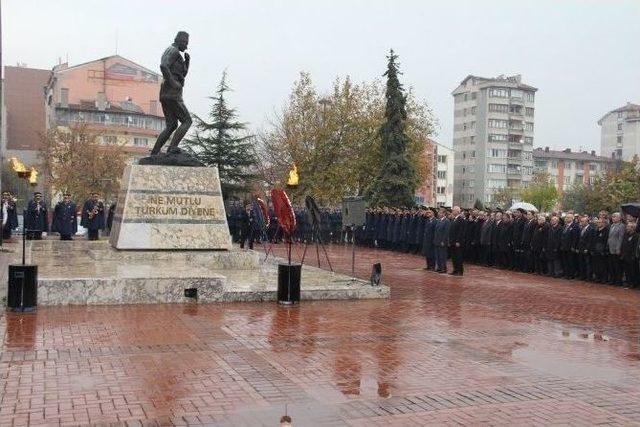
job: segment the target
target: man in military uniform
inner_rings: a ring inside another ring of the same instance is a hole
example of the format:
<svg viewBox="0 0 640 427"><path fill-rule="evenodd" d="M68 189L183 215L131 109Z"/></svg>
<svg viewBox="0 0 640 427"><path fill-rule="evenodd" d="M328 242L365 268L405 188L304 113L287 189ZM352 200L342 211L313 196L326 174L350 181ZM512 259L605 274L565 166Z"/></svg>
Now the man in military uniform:
<svg viewBox="0 0 640 427"><path fill-rule="evenodd" d="M189 34L181 30L176 36L173 44L167 48L162 56L160 68L164 79L160 91L160 99L167 127L159 134L155 145L151 152L151 156L158 155L173 132L174 134L167 152L179 151L178 145L192 124L191 116L183 101L182 94L184 85L190 62L190 55L186 51L189 40ZM184 51L184 59L180 53Z"/></svg>
<svg viewBox="0 0 640 427"><path fill-rule="evenodd" d="M54 209L54 214L52 224L52 231L60 233L60 240L73 240L72 237L77 231L77 227L76 204L71 201L71 196L69 193L65 193L62 201L58 202Z"/></svg>
<svg viewBox="0 0 640 427"><path fill-rule="evenodd" d="M42 240L42 233L48 231L48 211L46 205L42 199L42 193L35 191L33 199L29 201L26 211L25 210L24 223L25 231L27 240Z"/></svg>
<svg viewBox="0 0 640 427"><path fill-rule="evenodd" d="M81 225L88 230L88 235L87 233L88 240L99 240L99 231L104 229L105 225L104 209L105 211L104 203L99 198L99 194L95 192L91 194L90 199L86 200L83 206L81 221Z"/></svg>

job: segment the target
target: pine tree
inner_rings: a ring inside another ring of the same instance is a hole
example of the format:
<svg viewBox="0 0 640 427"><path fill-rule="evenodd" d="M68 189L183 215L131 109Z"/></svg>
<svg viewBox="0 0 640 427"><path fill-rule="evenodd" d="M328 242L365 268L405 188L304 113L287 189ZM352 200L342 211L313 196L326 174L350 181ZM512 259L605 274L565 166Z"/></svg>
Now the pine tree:
<svg viewBox="0 0 640 427"><path fill-rule="evenodd" d="M406 133L406 122L407 118L406 103L407 99L402 85L399 81L399 65L396 61L398 57L392 49L388 57L388 68L384 75L387 79L385 96L386 100L385 120L380 129L379 133L381 140L381 152L384 160L382 166L369 190L369 197L371 205L399 206L413 206L415 190L417 186L416 173L408 158L407 149L411 141Z"/></svg>
<svg viewBox="0 0 640 427"><path fill-rule="evenodd" d="M255 167L257 162L253 140L254 136L246 133L246 123L240 122L236 120L237 115L236 110L228 107L225 96L230 89L226 83L226 72L224 72L214 96L208 97L214 102L209 115L210 123L195 115L195 134L190 138L184 140L183 148L208 166L218 166L223 196L226 199L234 193L245 192L249 190L251 181L255 178Z"/></svg>

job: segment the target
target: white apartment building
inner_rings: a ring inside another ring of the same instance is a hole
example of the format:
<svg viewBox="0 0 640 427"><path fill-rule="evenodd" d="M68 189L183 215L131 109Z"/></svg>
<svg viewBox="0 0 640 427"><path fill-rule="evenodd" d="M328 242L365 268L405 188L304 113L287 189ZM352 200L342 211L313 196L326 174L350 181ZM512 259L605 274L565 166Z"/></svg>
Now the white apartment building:
<svg viewBox="0 0 640 427"><path fill-rule="evenodd" d="M505 77L487 78L468 75L452 93L454 100L454 118L453 149L455 153L454 193L453 204L471 208L477 199L490 206L493 201L492 196L499 188L523 188L528 186L533 174L534 106L536 88L522 83L520 75Z"/></svg>
<svg viewBox="0 0 640 427"><path fill-rule="evenodd" d="M612 110L601 118L598 123L601 127L601 155L605 157L613 157L626 161L630 161L636 156L640 156L640 105L631 103L627 103L625 106Z"/></svg>

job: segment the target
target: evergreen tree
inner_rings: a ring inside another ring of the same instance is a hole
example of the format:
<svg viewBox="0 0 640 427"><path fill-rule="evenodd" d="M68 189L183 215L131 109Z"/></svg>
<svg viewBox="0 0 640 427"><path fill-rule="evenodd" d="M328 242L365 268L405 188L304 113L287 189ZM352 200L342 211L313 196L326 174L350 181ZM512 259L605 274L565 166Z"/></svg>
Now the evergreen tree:
<svg viewBox="0 0 640 427"><path fill-rule="evenodd" d="M225 98L226 94L230 90L226 83L226 72L224 72L215 95L208 98L214 101L209 115L210 123L195 115L195 130L194 135L184 141L183 146L186 151L190 153L208 166L218 166L223 196L226 200L232 193L245 192L249 190L251 181L255 178L255 167L257 162L253 140L254 136L246 133L246 123L238 122L236 110L229 107Z"/></svg>
<svg viewBox="0 0 640 427"><path fill-rule="evenodd" d="M399 65L396 61L398 57L392 49L388 58L388 68L384 75L387 79L385 95L386 100L385 119L380 129L379 133L381 140L381 154L384 160L380 169L369 190L369 197L371 205L400 206L413 206L415 190L417 186L416 171L408 158L407 149L411 141L406 132L406 124L407 118L406 103L407 99L402 86L398 79Z"/></svg>

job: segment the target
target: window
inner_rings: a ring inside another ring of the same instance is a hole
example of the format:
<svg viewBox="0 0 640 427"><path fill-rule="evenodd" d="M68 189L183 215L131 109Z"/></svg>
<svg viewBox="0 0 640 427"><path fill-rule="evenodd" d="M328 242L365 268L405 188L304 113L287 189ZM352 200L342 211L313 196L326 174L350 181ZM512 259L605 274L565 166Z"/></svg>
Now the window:
<svg viewBox="0 0 640 427"><path fill-rule="evenodd" d="M526 160L532 160L532 153L530 152L525 151L524 153L523 151L523 159Z"/></svg>
<svg viewBox="0 0 640 427"><path fill-rule="evenodd" d="M621 112L618 112L617 117L619 118L623 118L623 112L619 111Z"/></svg>
<svg viewBox="0 0 640 427"><path fill-rule="evenodd" d="M617 136L617 144L618 146L622 146L623 140L623 136Z"/></svg>
<svg viewBox="0 0 640 427"><path fill-rule="evenodd" d="M525 97L526 101L534 102L534 92L525 92Z"/></svg>
<svg viewBox="0 0 640 427"><path fill-rule="evenodd" d="M556 160L552 160L551 163L551 167L553 168L557 168L558 166L558 161Z"/></svg>
<svg viewBox="0 0 640 427"><path fill-rule="evenodd" d="M446 171L437 171L437 178L440 179L446 179Z"/></svg>
<svg viewBox="0 0 640 427"><path fill-rule="evenodd" d="M468 187L473 188L474 188L475 184L475 180L469 180L468 183Z"/></svg>
<svg viewBox="0 0 640 427"><path fill-rule="evenodd" d="M113 136L109 135L110 136L103 136L103 144L108 145L116 145L117 143L117 136Z"/></svg>
<svg viewBox="0 0 640 427"><path fill-rule="evenodd" d="M466 92L464 95L464 101L467 101L468 99L468 95Z"/></svg>
<svg viewBox="0 0 640 427"><path fill-rule="evenodd" d="M472 129L475 129L476 122L475 121L471 121L473 122L470 122L470 127L468 128Z"/></svg>
<svg viewBox="0 0 640 427"><path fill-rule="evenodd" d="M597 167L598 166L594 163L590 163L589 167L590 171L596 171Z"/></svg>
<svg viewBox="0 0 640 427"><path fill-rule="evenodd" d="M502 128L506 129L508 126L508 121L506 120L489 119L488 122L488 126L494 128Z"/></svg>
<svg viewBox="0 0 640 427"><path fill-rule="evenodd" d="M67 88L61 88L60 91L60 102L61 106L68 106L69 93L69 89Z"/></svg>
<svg viewBox="0 0 640 427"><path fill-rule="evenodd" d="M565 168L569 170L573 169L573 162L567 161L563 162L565 163Z"/></svg>
<svg viewBox="0 0 640 427"><path fill-rule="evenodd" d="M476 156L476 152L477 151L473 150L471 152L471 158L475 158Z"/></svg>
<svg viewBox="0 0 640 427"><path fill-rule="evenodd" d="M622 123L618 123L617 125L617 129L618 131L622 131Z"/></svg>
<svg viewBox="0 0 640 427"><path fill-rule="evenodd" d="M569 176L565 176L564 179L564 184L566 185L570 185L571 183L571 177Z"/></svg>
<svg viewBox="0 0 640 427"><path fill-rule="evenodd" d="M531 122L526 122L525 125L525 130L529 131L533 131L534 129L534 124Z"/></svg>
<svg viewBox="0 0 640 427"><path fill-rule="evenodd" d="M523 95L523 92L520 90L516 89L512 89L511 92L511 97L514 98L522 99Z"/></svg>
<svg viewBox="0 0 640 427"><path fill-rule="evenodd" d="M491 173L506 173L506 165L494 164L490 164L488 165L487 166L487 171Z"/></svg>
<svg viewBox="0 0 640 427"><path fill-rule="evenodd" d="M505 88L491 88L489 91L489 96L492 97L496 97L505 98L509 97L509 90Z"/></svg>
<svg viewBox="0 0 640 427"><path fill-rule="evenodd" d="M152 100L150 101L149 114L153 115L157 115L158 113L157 102L156 100Z"/></svg>
<svg viewBox="0 0 640 427"><path fill-rule="evenodd" d="M470 144L474 144L475 142L475 136L470 136L469 142Z"/></svg>
<svg viewBox="0 0 640 427"><path fill-rule="evenodd" d="M437 158L437 162L440 163L446 163L447 160L447 156L445 155L438 155Z"/></svg>
<svg viewBox="0 0 640 427"><path fill-rule="evenodd" d="M488 157L499 158L506 158L507 156L507 150L505 149L488 149L487 151L487 155Z"/></svg>
<svg viewBox="0 0 640 427"><path fill-rule="evenodd" d="M506 142L508 137L504 134L489 134L488 139L489 142Z"/></svg>
<svg viewBox="0 0 640 427"><path fill-rule="evenodd" d="M470 111L471 111L471 115L475 115L476 113L476 106L473 106Z"/></svg>
<svg viewBox="0 0 640 427"><path fill-rule="evenodd" d="M615 153L617 158L622 158L622 150L621 148L617 148Z"/></svg>
<svg viewBox="0 0 640 427"><path fill-rule="evenodd" d="M143 138L135 137L134 140L134 146L144 147L148 146L148 140L147 138Z"/></svg>
<svg viewBox="0 0 640 427"><path fill-rule="evenodd" d="M475 166L473 165L469 165L467 168L467 172L470 173L470 174L475 172Z"/></svg>
<svg viewBox="0 0 640 427"><path fill-rule="evenodd" d="M489 111L492 112L508 113L509 111L509 105L505 104L498 104L490 103L489 106Z"/></svg>
<svg viewBox="0 0 640 427"><path fill-rule="evenodd" d="M437 194L445 194L445 187L443 186L439 186L435 188L437 189L436 190Z"/></svg>
<svg viewBox="0 0 640 427"><path fill-rule="evenodd" d="M534 116L534 108L528 107L526 107L525 111L525 115L530 117Z"/></svg>
<svg viewBox="0 0 640 427"><path fill-rule="evenodd" d="M510 113L512 114L521 115L522 113L522 107L519 105L510 105L509 110Z"/></svg>
<svg viewBox="0 0 640 427"><path fill-rule="evenodd" d="M493 189L506 188L507 184L507 180L502 180L491 179L487 180L487 187Z"/></svg>
<svg viewBox="0 0 640 427"><path fill-rule="evenodd" d="M474 100L477 98L477 92L472 92L471 95L471 99ZM474 109L476 108L474 107L473 107Z"/></svg>
<svg viewBox="0 0 640 427"><path fill-rule="evenodd" d="M533 144L533 137L525 137L524 139L524 143L527 144Z"/></svg>

